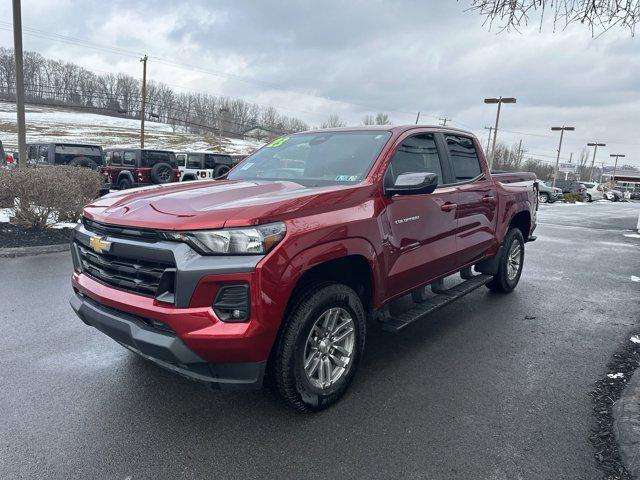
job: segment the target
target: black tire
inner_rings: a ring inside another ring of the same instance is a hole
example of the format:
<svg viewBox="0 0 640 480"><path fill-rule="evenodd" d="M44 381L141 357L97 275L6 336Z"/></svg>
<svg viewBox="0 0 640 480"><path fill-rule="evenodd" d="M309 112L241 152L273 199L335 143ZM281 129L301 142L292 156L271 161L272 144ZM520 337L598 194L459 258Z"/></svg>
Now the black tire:
<svg viewBox="0 0 640 480"><path fill-rule="evenodd" d="M353 379L364 350L366 331L366 316L360 297L349 287L342 284L326 282L310 285L293 298L293 304L285 318L277 341L274 347L270 369L270 379L281 397L287 405L301 412L311 412L325 409L340 399ZM304 357L312 330L323 314L333 308L339 309L349 315L353 322L354 337L351 357L345 370L332 385L320 388L312 384L304 368Z"/></svg>
<svg viewBox="0 0 640 480"><path fill-rule="evenodd" d="M133 184L130 179L126 177L121 177L118 183L118 186L119 190L123 190L131 188Z"/></svg>
<svg viewBox="0 0 640 480"><path fill-rule="evenodd" d="M587 202L589 202L589 203L593 201L592 198L593 197L589 194L586 195Z"/></svg>
<svg viewBox="0 0 640 480"><path fill-rule="evenodd" d="M512 291L517 285L519 281L524 263L524 238L519 228L511 228L506 235L503 244L503 248L499 264L498 272L486 286L493 292L508 293ZM515 276L509 274L510 252L512 252L512 247L516 242L520 247L518 270Z"/></svg>
<svg viewBox="0 0 640 480"><path fill-rule="evenodd" d="M168 183L172 181L174 176L174 171L170 164L161 162L162 163L157 163L151 168L150 175L151 180L155 184L163 184Z"/></svg>
<svg viewBox="0 0 640 480"><path fill-rule="evenodd" d="M84 157L75 157L69 162L69 166L89 168L93 170L98 170L98 164L90 158Z"/></svg>
<svg viewBox="0 0 640 480"><path fill-rule="evenodd" d="M231 167L227 165L218 165L214 168L213 175L214 179L222 176L226 174L230 171Z"/></svg>
<svg viewBox="0 0 640 480"><path fill-rule="evenodd" d="M550 198L549 195L545 192L543 192L539 194L539 202L542 203L549 203Z"/></svg>

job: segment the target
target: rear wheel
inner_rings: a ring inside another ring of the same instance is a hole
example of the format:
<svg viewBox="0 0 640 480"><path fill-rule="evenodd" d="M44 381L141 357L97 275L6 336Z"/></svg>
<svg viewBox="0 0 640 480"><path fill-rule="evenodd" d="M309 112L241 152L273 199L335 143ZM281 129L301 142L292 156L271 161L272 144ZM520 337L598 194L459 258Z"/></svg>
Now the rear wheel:
<svg viewBox="0 0 640 480"><path fill-rule="evenodd" d="M124 177L120 179L118 183L118 188L121 190L123 190L131 188L133 184L132 183L127 177Z"/></svg>
<svg viewBox="0 0 640 480"><path fill-rule="evenodd" d="M363 352L365 341L365 313L360 299L356 293L346 285L335 283L314 284L302 292L294 301L294 306L284 320L283 328L276 344L271 372L278 393L289 406L303 412L317 411L326 408L337 401L345 392L354 375Z"/></svg>
<svg viewBox="0 0 640 480"><path fill-rule="evenodd" d="M524 238L520 229L516 228L510 229L505 237L498 272L486 286L492 291L506 293L511 292L518 284L522 271L524 260Z"/></svg>
<svg viewBox="0 0 640 480"><path fill-rule="evenodd" d="M587 199L587 202L592 202L592 196L589 194L586 195Z"/></svg>
<svg viewBox="0 0 640 480"><path fill-rule="evenodd" d="M548 203L549 201L549 195L546 193L544 192L539 194L539 202L542 203Z"/></svg>

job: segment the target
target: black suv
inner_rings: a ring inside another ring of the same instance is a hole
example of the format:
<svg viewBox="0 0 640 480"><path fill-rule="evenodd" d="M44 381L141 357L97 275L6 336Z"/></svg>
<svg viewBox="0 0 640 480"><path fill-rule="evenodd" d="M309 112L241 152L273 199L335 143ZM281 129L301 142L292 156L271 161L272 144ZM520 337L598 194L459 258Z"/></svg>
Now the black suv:
<svg viewBox="0 0 640 480"><path fill-rule="evenodd" d="M174 152L161 150L126 148L110 148L105 150L106 169L111 178L111 182L120 189L124 189L155 184L163 184L178 181L180 174Z"/></svg>
<svg viewBox="0 0 640 480"><path fill-rule="evenodd" d="M58 165L64 165L90 168L104 173L104 182L99 194L103 195L109 192L111 185L110 179L104 169L104 160L102 147L97 145L64 143L27 143L27 166L32 167L40 167Z"/></svg>

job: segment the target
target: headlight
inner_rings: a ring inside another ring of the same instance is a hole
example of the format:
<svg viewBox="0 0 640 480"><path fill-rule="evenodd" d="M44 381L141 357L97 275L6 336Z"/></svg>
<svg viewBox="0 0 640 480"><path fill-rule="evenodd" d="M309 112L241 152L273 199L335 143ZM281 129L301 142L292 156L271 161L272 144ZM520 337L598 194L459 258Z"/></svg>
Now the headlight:
<svg viewBox="0 0 640 480"><path fill-rule="evenodd" d="M285 223L279 222L253 227L223 229L204 231L172 232L163 232L162 236L168 240L183 242L188 244L201 254L206 255L232 255L255 254L265 254L278 244L284 237L286 233Z"/></svg>

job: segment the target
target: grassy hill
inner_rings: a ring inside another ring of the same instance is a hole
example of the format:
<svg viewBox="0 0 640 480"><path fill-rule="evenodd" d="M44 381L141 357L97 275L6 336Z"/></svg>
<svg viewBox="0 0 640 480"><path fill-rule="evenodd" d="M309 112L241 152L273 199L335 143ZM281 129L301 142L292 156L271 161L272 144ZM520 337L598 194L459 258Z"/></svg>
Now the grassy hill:
<svg viewBox="0 0 640 480"><path fill-rule="evenodd" d="M106 147L139 147L140 122L136 120L90 113L59 107L26 105L27 142L64 142L97 144ZM180 126L174 130L172 126L167 124L147 121L145 125L145 147L179 151L190 150L211 150L229 153L248 154L263 144L258 141L223 138L220 145L217 136L212 134L198 135L186 132ZM17 129L15 103L0 102L0 139L8 151L17 149Z"/></svg>

